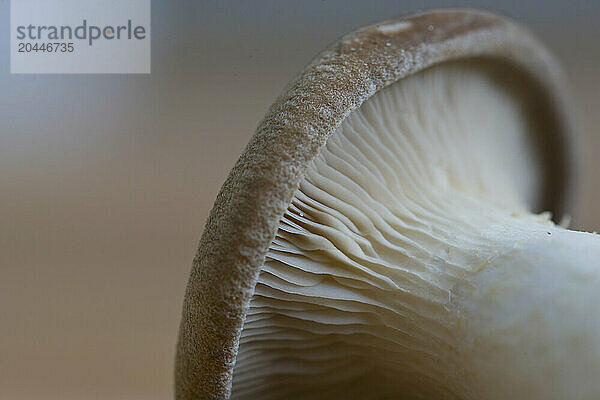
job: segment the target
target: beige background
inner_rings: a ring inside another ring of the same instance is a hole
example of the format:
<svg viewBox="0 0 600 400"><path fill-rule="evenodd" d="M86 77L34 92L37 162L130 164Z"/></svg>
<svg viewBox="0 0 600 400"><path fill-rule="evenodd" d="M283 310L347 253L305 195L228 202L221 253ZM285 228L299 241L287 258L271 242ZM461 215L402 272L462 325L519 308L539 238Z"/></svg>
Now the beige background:
<svg viewBox="0 0 600 400"><path fill-rule="evenodd" d="M0 399L159 399L172 397L172 367L181 302L194 251L206 217L221 183L270 103L284 86L315 54L339 36L357 26L445 2L275 1L231 2L205 1L153 1L153 73L148 76L118 75L9 75L9 1L0 0L0 159ZM502 9L533 28L564 62L580 106L589 157L575 226L591 230L600 228L600 213L595 205L600 199L594 154L599 145L600 55L600 5L595 2L502 1L454 2Z"/></svg>

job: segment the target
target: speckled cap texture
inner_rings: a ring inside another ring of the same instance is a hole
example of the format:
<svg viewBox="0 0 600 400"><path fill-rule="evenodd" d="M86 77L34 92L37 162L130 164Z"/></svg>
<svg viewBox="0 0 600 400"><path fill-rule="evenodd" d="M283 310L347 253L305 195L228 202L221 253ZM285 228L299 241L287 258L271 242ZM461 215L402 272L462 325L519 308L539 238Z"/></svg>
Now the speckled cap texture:
<svg viewBox="0 0 600 400"><path fill-rule="evenodd" d="M426 68L448 61L473 58L483 58L505 64L508 72L519 71L540 94L540 114L546 122L547 168L552 174L545 206L559 216L567 210L569 203L568 194L573 192L575 168L573 125L569 109L570 99L565 97L560 70L550 55L539 42L520 26L504 18L485 12L470 10L440 10L427 12L362 28L345 36L313 60L287 88L271 107L222 186L207 221L193 265L185 296L176 357L175 390L177 399L226 399L230 396L232 374L244 319L265 256L277 230L280 219L291 201L309 163L348 114L384 87Z"/></svg>

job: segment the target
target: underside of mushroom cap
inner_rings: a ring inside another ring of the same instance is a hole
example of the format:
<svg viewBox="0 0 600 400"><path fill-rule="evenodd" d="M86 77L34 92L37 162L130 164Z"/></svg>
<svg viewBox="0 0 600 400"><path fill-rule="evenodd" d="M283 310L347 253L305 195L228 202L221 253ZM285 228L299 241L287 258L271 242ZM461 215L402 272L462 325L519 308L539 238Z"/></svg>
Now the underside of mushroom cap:
<svg viewBox="0 0 600 400"><path fill-rule="evenodd" d="M484 399L527 398L550 400L545 391L516 389L531 384L524 374L506 375L527 364L531 349L545 342L548 334L529 338L527 328L540 312L539 297L527 293L540 286L526 269L511 275L511 268L500 268L494 262L517 248L551 237L556 228L549 220L549 213L535 214L544 178L537 145L543 142L543 131L530 120L538 101L525 84L492 62L472 59L441 63L381 89L343 121L308 167L266 255L244 323L233 375L232 399L325 399L354 397L364 399L405 398ZM473 302L471 291L487 285L490 293L507 291L496 289L501 282L517 278L530 283L529 289L511 296L523 301L503 303L491 313L492 294ZM541 371L556 363L553 350L539 354L529 370ZM512 391L480 387L475 383L493 377ZM506 277L498 281L477 278L486 270L501 271ZM487 359L499 354L513 359L481 367L481 357ZM486 352L484 348L499 349L505 342L514 343L513 348ZM554 339L549 348L567 344ZM488 320L473 328L483 314ZM479 314L467 318L469 308ZM523 360L517 360L514 354L523 354ZM571 386L566 393L577 393Z"/></svg>
<svg viewBox="0 0 600 400"><path fill-rule="evenodd" d="M540 44L519 26L491 14L467 10L429 12L361 29L343 38L311 63L272 106L223 186L207 222L194 263L185 298L176 365L176 390L178 398L225 398L229 396L240 336L257 279L282 218L308 168L328 139L350 113L383 88L429 67L454 60L483 59L521 77L538 101L539 126L546 136L547 149L541 152L544 174L554 176L543 181L540 209L549 210L559 217L564 213L574 172L566 167L571 164L572 123L568 118L568 100L564 98L560 75L552 59Z"/></svg>

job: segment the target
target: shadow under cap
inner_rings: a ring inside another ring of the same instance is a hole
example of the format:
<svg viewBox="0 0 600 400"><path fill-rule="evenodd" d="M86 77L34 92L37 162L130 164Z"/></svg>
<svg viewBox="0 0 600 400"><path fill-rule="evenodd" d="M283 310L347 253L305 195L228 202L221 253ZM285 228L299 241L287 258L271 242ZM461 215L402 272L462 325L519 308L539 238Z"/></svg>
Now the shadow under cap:
<svg viewBox="0 0 600 400"><path fill-rule="evenodd" d="M345 36L313 60L272 105L223 185L208 218L193 265L185 296L176 358L175 385L176 399L224 399L230 396L232 374L243 323L259 272L280 220L295 192L307 166L345 117L381 89L409 75L448 61L474 58L494 63L527 87L539 101L532 102L532 126L540 133L538 143L545 167L544 189L535 211L550 210L558 220L568 212L574 188L576 168L574 125L569 112L570 100L565 94L561 71L547 50L522 27L504 18L486 12L471 10L443 10L427 12L366 27Z"/></svg>

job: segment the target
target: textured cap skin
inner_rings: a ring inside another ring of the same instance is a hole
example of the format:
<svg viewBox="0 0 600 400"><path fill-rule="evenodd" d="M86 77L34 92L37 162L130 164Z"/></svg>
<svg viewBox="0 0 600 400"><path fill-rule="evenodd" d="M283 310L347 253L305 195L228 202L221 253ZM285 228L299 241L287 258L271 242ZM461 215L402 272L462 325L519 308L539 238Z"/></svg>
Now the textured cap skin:
<svg viewBox="0 0 600 400"><path fill-rule="evenodd" d="M548 134L555 146L551 150L552 168L560 172L552 189L555 195L548 206L557 214L563 213L574 172L565 168L573 165L572 124L569 118L568 101L563 94L561 74L549 53L523 28L499 16L475 10L441 10L423 13L363 28L345 36L311 62L272 105L223 185L208 218L193 265L185 296L176 357L175 390L177 399L226 399L230 396L232 374L244 319L259 272L282 215L290 202L309 163L346 116L382 88L423 69L446 61L476 57L493 58L523 72L539 86L547 104L546 117L552 119L552 130Z"/></svg>

